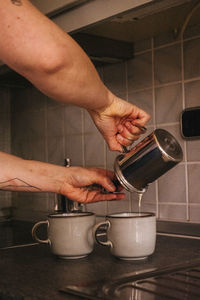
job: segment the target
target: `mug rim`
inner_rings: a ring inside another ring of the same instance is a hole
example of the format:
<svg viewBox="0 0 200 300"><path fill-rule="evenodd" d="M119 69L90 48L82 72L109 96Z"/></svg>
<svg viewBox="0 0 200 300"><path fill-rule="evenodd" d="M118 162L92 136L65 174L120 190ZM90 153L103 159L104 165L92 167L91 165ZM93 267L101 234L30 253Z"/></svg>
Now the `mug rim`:
<svg viewBox="0 0 200 300"><path fill-rule="evenodd" d="M96 215L92 212L72 212L70 213L54 213L47 216L50 218L69 218L80 217L91 216Z"/></svg>
<svg viewBox="0 0 200 300"><path fill-rule="evenodd" d="M126 219L131 218L129 219L136 218L141 218L152 217L156 216L155 213L151 212L120 212L118 213L114 213L107 215L106 214L106 218L113 218Z"/></svg>

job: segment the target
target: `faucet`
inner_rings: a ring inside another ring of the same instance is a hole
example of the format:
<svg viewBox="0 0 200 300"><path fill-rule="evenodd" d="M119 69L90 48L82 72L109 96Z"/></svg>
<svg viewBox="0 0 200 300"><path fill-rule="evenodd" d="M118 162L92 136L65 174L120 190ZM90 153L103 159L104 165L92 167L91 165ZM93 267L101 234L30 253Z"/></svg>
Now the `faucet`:
<svg viewBox="0 0 200 300"><path fill-rule="evenodd" d="M79 203L69 199L69 198L63 195L57 193L55 201L54 210L55 212L66 213L71 213L82 212L83 208L83 204ZM64 166L68 168L69 166L70 168L71 164L70 158L65 158L64 161Z"/></svg>

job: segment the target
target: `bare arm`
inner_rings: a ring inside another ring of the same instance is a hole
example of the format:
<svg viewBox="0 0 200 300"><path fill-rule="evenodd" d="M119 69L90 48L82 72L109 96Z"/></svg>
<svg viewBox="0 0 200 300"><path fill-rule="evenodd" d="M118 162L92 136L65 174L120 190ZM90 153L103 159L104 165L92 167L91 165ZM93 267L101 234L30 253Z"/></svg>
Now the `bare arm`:
<svg viewBox="0 0 200 300"><path fill-rule="evenodd" d="M124 194L122 193L113 194L115 187L112 182L114 175L111 171L100 169L87 169L79 167L72 167L68 168L41 162L22 159L18 157L0 152L0 164L1 168L0 177L0 190L19 191L42 192L50 192L59 193L67 196L72 200L85 203L107 200L120 199L124 198ZM104 188L111 193L102 193L101 190L91 188L92 184L96 184L104 187Z"/></svg>
<svg viewBox="0 0 200 300"><path fill-rule="evenodd" d="M10 0L0 0L0 57L5 63L28 79L43 92L49 96L57 100L74 104L89 109L101 108L107 105L109 100L107 88L103 84L89 58L79 46L71 37L35 8L29 1L25 0L12 1Z"/></svg>
<svg viewBox="0 0 200 300"><path fill-rule="evenodd" d="M138 128L134 126L135 123L144 126L151 116L139 108L117 97L110 91L106 87L100 79L97 72L92 63L86 54L72 38L49 19L38 11L28 0L0 0L0 59L16 71L25 77L44 93L54 99L65 103L69 103L86 108L89 112L94 122L111 149L121 151L121 145L130 145L134 139L138 139L141 132Z"/></svg>

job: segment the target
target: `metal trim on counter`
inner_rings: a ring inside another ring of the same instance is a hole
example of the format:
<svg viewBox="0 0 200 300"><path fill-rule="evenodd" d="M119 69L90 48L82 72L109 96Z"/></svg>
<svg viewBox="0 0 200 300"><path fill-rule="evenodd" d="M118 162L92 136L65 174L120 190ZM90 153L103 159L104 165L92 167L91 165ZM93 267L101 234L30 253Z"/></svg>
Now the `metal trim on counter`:
<svg viewBox="0 0 200 300"><path fill-rule="evenodd" d="M187 236L200 237L200 224L196 223L192 223L186 222L185 223L181 222L165 221L157 220L157 231L158 233L173 234Z"/></svg>
<svg viewBox="0 0 200 300"><path fill-rule="evenodd" d="M106 286L104 286L104 292L108 297L102 299L122 299L120 295L119 291L126 288L130 288L131 296L133 291L140 291L141 300L143 299L142 294L147 300L146 296L155 296L150 299L167 299L171 300L190 299L199 299L200 295L199 285L200 277L200 259L192 263L185 263L181 264L175 268L171 267L170 266L156 271L156 269L145 274L139 274L132 277L126 278L122 278L121 281L117 281ZM186 278L177 279L178 275L185 277ZM198 277L193 275L194 272L198 273ZM175 286L172 286L174 282ZM152 290L151 283L153 287Z"/></svg>
<svg viewBox="0 0 200 300"><path fill-rule="evenodd" d="M192 262L188 262L174 266L169 266L158 269L156 268L149 270L146 272L138 272L140 273L127 276L123 276L116 280L111 281L101 286L103 287L88 286L68 285L62 288L59 292L77 296L81 298L96 300L99 299L109 300L118 299L122 299L122 298L119 293L119 289L129 288L130 290L131 296L133 296L133 292L137 290L142 292L147 296L153 297L154 296L160 298L150 298L153 299L162 299L177 300L181 299L186 295L192 298L186 298L189 299L197 299L196 296L200 296L200 290L198 294L191 290L191 285L194 289L199 284L200 278L200 259L197 259ZM178 282L179 286L178 285L172 290L173 296L170 296L171 292L169 282L167 286L164 284L158 282L163 279L165 280L170 279ZM152 290L148 288L142 286L146 284L152 283L154 286L158 285L158 290ZM185 276L185 280L175 279L177 275ZM195 276L191 273L198 272L199 276ZM189 287L188 291L185 287L186 283ZM125 298L123 294L123 299L129 299L131 297L125 297ZM136 298L132 298L133 299L144 299L142 298ZM164 294L162 288L164 288ZM166 288L168 291L166 294Z"/></svg>
<svg viewBox="0 0 200 300"><path fill-rule="evenodd" d="M17 248L30 247L35 246L40 244L38 243L34 242L36 243L22 244L11 246L4 247L0 248L0 250L14 249Z"/></svg>
<svg viewBox="0 0 200 300"><path fill-rule="evenodd" d="M186 237L190 236L192 238L200 237L200 224L197 223L181 222L168 221L160 220L157 219L156 223L157 225L157 232L158 234L180 236ZM96 217L104 218L107 216L103 215L96 215Z"/></svg>

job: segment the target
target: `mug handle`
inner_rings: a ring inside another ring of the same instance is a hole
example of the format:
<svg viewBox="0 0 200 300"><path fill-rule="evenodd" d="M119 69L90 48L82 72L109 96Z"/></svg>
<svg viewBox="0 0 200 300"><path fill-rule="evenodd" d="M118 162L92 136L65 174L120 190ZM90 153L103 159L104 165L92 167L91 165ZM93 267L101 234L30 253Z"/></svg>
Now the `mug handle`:
<svg viewBox="0 0 200 300"><path fill-rule="evenodd" d="M98 234L97 233L98 229L102 226L107 225L106 234L107 232L107 231L111 226L110 222L107 220L103 222L101 222L97 224L93 227L93 235L94 239L96 242L97 243L104 246L108 246L112 247L113 246L111 241L108 240L104 242L99 240L98 238Z"/></svg>
<svg viewBox="0 0 200 300"><path fill-rule="evenodd" d="M49 224L48 220L44 221L40 221L33 226L32 230L32 234L33 240L34 238L37 242L42 243L48 244L49 243L49 239L43 240L39 239L36 233L37 229L40 225L45 224L49 225Z"/></svg>

